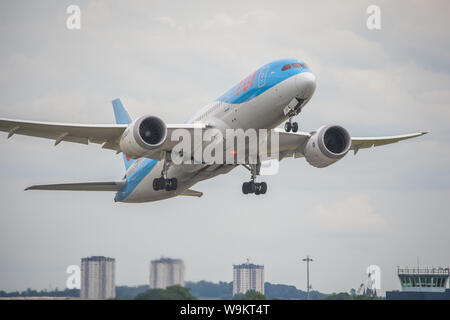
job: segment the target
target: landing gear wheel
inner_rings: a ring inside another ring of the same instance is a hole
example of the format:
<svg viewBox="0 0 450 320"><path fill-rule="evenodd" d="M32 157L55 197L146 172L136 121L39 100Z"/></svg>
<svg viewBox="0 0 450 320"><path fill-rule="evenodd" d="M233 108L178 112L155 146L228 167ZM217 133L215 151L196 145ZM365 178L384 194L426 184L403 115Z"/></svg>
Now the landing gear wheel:
<svg viewBox="0 0 450 320"><path fill-rule="evenodd" d="M161 178L156 179L158 180L158 190L161 190L165 188L165 180L162 176Z"/></svg>
<svg viewBox="0 0 450 320"><path fill-rule="evenodd" d="M178 182L176 178L173 178L171 179L172 183L171 181L172 187L173 189L171 190L176 190L178 185Z"/></svg>
<svg viewBox="0 0 450 320"><path fill-rule="evenodd" d="M162 176L161 178L157 178L153 180L153 188L156 192L157 191L161 190L165 188L165 180Z"/></svg>
<svg viewBox="0 0 450 320"><path fill-rule="evenodd" d="M261 182L260 185L260 193L262 194L266 194L267 190L267 186L266 182Z"/></svg>
<svg viewBox="0 0 450 320"><path fill-rule="evenodd" d="M242 186L242 191L244 195L245 193L245 195L249 193L249 183L245 182L244 182Z"/></svg>
<svg viewBox="0 0 450 320"><path fill-rule="evenodd" d="M294 133L298 131L298 123L297 122L293 122L292 125L292 132L294 132Z"/></svg>
<svg viewBox="0 0 450 320"><path fill-rule="evenodd" d="M177 189L177 179L175 178L171 178L173 179L166 179L165 182L165 190L168 191L173 191Z"/></svg>
<svg viewBox="0 0 450 320"><path fill-rule="evenodd" d="M156 191L162 190L171 191L176 190L178 185L178 182L176 178L168 179L163 178L165 177L161 177L153 180L153 189Z"/></svg>
<svg viewBox="0 0 450 320"><path fill-rule="evenodd" d="M249 194L254 193L255 195L259 195L266 194L267 190L267 186L266 182L256 183L251 181L249 182L244 182L242 186L242 190L243 194Z"/></svg>
<svg viewBox="0 0 450 320"><path fill-rule="evenodd" d="M169 179L166 180L165 191L171 191L172 189L171 180Z"/></svg>
<svg viewBox="0 0 450 320"><path fill-rule="evenodd" d="M292 126L290 122L286 122L285 125L285 130L286 132L290 132L292 128Z"/></svg>

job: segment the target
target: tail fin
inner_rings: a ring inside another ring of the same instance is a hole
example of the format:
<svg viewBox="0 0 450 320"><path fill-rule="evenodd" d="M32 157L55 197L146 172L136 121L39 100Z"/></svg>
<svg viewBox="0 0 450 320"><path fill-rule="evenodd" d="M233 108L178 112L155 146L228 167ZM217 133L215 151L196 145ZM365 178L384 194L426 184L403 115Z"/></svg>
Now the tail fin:
<svg viewBox="0 0 450 320"><path fill-rule="evenodd" d="M131 123L131 119L128 113L124 107L120 99L116 99L112 101L113 108L116 121L117 124L129 124ZM133 160L129 158L124 154L123 153L123 157L126 170L133 164L134 160Z"/></svg>

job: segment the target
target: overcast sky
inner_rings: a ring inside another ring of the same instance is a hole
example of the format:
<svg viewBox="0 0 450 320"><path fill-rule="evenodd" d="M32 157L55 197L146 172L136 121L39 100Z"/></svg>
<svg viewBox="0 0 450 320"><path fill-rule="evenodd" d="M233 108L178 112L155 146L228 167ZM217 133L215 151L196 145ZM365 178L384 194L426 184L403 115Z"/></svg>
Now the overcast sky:
<svg viewBox="0 0 450 320"><path fill-rule="evenodd" d="M365 281L365 268L372 264L380 265L382 290L400 289L396 266L416 266L417 255L421 266L450 266L450 169L450 105L450 29L448 1L344 1L269 1L188 1L85 1L11 1L0 2L0 117L47 121L86 123L113 123L112 99L120 97L132 116L157 115L169 123L181 123L202 107L263 64L281 58L299 58L306 61L317 77L317 92L298 119L301 130L313 130L324 124L335 123L346 127L353 136L389 135L431 130L430 134L413 140L347 155L343 160L325 169L312 168L304 159L283 159L278 176L264 177L269 187L265 196L243 196L240 185L250 177L245 169L237 168L229 174L197 184L194 189L205 192L203 198L180 198L145 204L115 204L113 193L22 192L24 188L33 184L112 180L120 179L124 173L121 157L98 147L63 143L54 149L52 141L16 136L7 141L4 133L0 142L0 290L65 288L67 266L80 263L81 256L104 255L116 258L116 285L148 284L150 260L165 256L185 259L187 280L232 281L232 265L249 260L265 266L265 280L274 283L291 284L305 290L306 266L300 260L308 254L312 256L311 277L313 288L323 292L347 291ZM371 3L381 7L381 30L371 31L366 28L366 9ZM68 30L66 9L72 3L81 7L81 30Z"/></svg>

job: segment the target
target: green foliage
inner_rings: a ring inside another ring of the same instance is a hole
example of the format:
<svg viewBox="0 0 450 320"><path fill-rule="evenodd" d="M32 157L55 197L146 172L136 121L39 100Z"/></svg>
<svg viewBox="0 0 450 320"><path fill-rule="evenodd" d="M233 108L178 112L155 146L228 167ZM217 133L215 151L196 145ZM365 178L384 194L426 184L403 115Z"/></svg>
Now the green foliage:
<svg viewBox="0 0 450 320"><path fill-rule="evenodd" d="M191 288L191 292L194 296L208 299L209 298L228 300L232 299L233 283L231 282L223 282L215 283L204 281L198 282L187 282L185 286ZM289 300L293 299L300 300L305 300L307 296L306 292L298 289L295 286L279 284L273 284L266 282L265 285L265 294L267 299L274 299ZM328 295L315 291L310 291L310 300L320 300Z"/></svg>
<svg viewBox="0 0 450 320"><path fill-rule="evenodd" d="M265 300L267 299L265 295L259 292L253 290L249 290L244 294L240 294L233 296L233 300Z"/></svg>
<svg viewBox="0 0 450 320"><path fill-rule="evenodd" d="M323 298L322 300L353 300L354 298L355 297L347 293L333 293Z"/></svg>
<svg viewBox="0 0 450 320"><path fill-rule="evenodd" d="M133 300L137 295L146 291L149 289L149 285L141 285L139 286L132 287L126 286L116 286L116 298L123 300Z"/></svg>
<svg viewBox="0 0 450 320"><path fill-rule="evenodd" d="M198 282L186 282L186 287L189 288L187 297L200 297L204 299L212 299L231 300L233 297L233 282L223 282L215 283L204 281ZM278 284L272 284L265 282L265 294L267 299L279 299L283 300L298 299L306 299L306 292L298 289L294 286ZM80 297L80 290L74 289L71 290L67 289L63 291L56 290L52 291L43 290L39 291L29 289L22 292L10 292L0 291L0 297L39 297L43 296L52 297ZM137 296L148 291L148 285L142 285L138 286L116 286L116 298L124 300L132 300ZM321 299L328 296L317 291L310 291L310 299L313 300ZM155 294L159 297L167 295L167 292Z"/></svg>
<svg viewBox="0 0 450 320"><path fill-rule="evenodd" d="M215 283L204 281L200 281L196 283L192 282L186 282L186 287L191 288L191 294L197 297L218 299L227 300L232 300L233 285L232 281L228 283L224 282Z"/></svg>
<svg viewBox="0 0 450 320"><path fill-rule="evenodd" d="M265 285L265 294L268 299L274 299L289 300L293 299L300 300L307 300L307 292L297 289L295 286L279 284L273 284L266 282ZM326 294L321 293L317 291L310 291L309 300L318 300L326 297Z"/></svg>
<svg viewBox="0 0 450 320"><path fill-rule="evenodd" d="M39 291L28 288L26 291L18 292L19 291L11 292L0 291L0 297L80 297L80 290L76 289L66 289L60 292L57 288L53 291L41 290Z"/></svg>
<svg viewBox="0 0 450 320"><path fill-rule="evenodd" d="M177 285L176 286L172 286L165 289L151 289L139 294L135 298L135 300L196 300L196 297L190 294L190 289Z"/></svg>
<svg viewBox="0 0 450 320"><path fill-rule="evenodd" d="M345 292L341 292L343 293L334 293L327 296L322 299L323 300L383 300L383 298L379 297L374 297L362 295L351 295Z"/></svg>

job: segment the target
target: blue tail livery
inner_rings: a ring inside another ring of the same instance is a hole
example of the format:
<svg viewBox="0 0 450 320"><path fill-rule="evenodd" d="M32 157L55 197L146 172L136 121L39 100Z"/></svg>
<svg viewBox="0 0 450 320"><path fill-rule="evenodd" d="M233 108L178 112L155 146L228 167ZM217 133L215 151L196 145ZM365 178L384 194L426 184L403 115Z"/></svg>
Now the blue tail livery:
<svg viewBox="0 0 450 320"><path fill-rule="evenodd" d="M112 102L115 118L117 124L125 124L129 125L132 122L130 117L128 113L124 107L120 99L114 99ZM131 159L124 154L123 153L123 157L126 170L128 170L131 165L133 164L134 160Z"/></svg>

